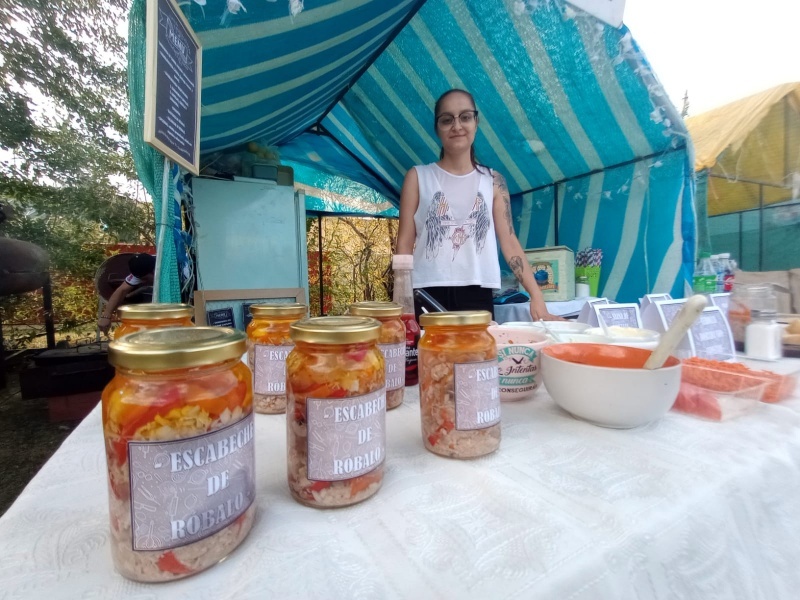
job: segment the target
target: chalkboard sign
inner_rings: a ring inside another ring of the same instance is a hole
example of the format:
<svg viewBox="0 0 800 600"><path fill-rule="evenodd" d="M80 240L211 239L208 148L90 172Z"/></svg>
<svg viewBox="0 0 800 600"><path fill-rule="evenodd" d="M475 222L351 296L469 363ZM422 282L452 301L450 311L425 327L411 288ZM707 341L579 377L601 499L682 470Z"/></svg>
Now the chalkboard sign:
<svg viewBox="0 0 800 600"><path fill-rule="evenodd" d="M735 348L730 328L725 316L718 306L705 308L691 328L691 332L696 356L701 358L724 361L735 359Z"/></svg>
<svg viewBox="0 0 800 600"><path fill-rule="evenodd" d="M254 302L249 303L242 303L242 318L245 330L249 324L252 320L253 316L250 311L250 306L260 303Z"/></svg>
<svg viewBox="0 0 800 600"><path fill-rule="evenodd" d="M206 320L208 325L235 328L235 323L233 309L231 308L224 308L222 309L210 310L206 311Z"/></svg>
<svg viewBox="0 0 800 600"><path fill-rule="evenodd" d="M605 323L608 327L612 326L642 328L639 306L636 304L621 304L594 305L593 307L597 315L598 320L598 324Z"/></svg>
<svg viewBox="0 0 800 600"><path fill-rule="evenodd" d="M202 63L202 55L200 43L182 12L172 0L147 0L147 52L145 98L144 140L171 159L195 174L199 174L200 106Z"/></svg>

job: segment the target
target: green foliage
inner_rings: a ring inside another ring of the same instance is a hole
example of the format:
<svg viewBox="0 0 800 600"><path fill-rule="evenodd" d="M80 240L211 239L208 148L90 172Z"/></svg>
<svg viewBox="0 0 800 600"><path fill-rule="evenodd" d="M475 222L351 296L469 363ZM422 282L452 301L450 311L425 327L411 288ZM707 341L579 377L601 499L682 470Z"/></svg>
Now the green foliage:
<svg viewBox="0 0 800 600"><path fill-rule="evenodd" d="M391 266L392 245L396 237L397 220L378 218L326 217L322 219L323 257L322 266L325 313L331 315L343 315L351 303L364 300L391 301ZM308 219L309 279L310 310L313 315L320 315L319 267L317 262L319 228L317 219Z"/></svg>
<svg viewBox="0 0 800 600"><path fill-rule="evenodd" d="M103 245L113 243L153 243L154 217L136 176L127 141L126 19L129 0L0 0L0 203L12 206L16 217L2 224L0 234L38 244L49 252L54 283L54 312L61 327L72 327L79 319L91 319L97 307L91 279L104 257ZM31 293L15 299L0 299L4 320L16 322L33 318L40 305Z"/></svg>

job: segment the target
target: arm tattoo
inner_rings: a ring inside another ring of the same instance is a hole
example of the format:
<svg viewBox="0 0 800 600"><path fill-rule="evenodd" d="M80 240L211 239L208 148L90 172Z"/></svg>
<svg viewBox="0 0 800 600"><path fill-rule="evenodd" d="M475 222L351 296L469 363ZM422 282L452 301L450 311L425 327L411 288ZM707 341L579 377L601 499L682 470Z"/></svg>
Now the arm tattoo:
<svg viewBox="0 0 800 600"><path fill-rule="evenodd" d="M504 176L498 172L494 172L494 184L498 189L504 204L504 216L509 228L509 234L515 235L511 213L510 196Z"/></svg>
<svg viewBox="0 0 800 600"><path fill-rule="evenodd" d="M518 281L521 283L522 281L524 270L524 263L522 259L518 256L514 256L507 262L511 268L513 273Z"/></svg>

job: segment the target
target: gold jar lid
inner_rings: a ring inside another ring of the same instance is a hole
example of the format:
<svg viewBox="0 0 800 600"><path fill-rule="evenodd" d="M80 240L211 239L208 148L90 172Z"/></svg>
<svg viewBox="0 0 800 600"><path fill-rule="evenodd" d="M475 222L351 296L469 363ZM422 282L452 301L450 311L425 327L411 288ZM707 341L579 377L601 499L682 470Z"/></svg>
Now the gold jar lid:
<svg viewBox="0 0 800 600"><path fill-rule="evenodd" d="M365 301L352 303L349 308L349 315L379 318L398 317L402 315L402 305L395 302Z"/></svg>
<svg viewBox="0 0 800 600"><path fill-rule="evenodd" d="M323 344L345 344L377 341L380 335L381 323L373 318L350 316L310 317L296 322L290 325L290 336L295 341Z"/></svg>
<svg viewBox="0 0 800 600"><path fill-rule="evenodd" d="M231 359L240 359L246 351L246 337L244 333L234 329L218 327L174 327L149 330L132 333L110 343L108 347L109 362L115 366L133 370L154 371L164 371L213 365Z"/></svg>
<svg viewBox="0 0 800 600"><path fill-rule="evenodd" d="M491 314L489 311L477 310L475 311L462 311L436 312L426 313L421 315L419 320L421 327L434 326L441 326L488 325L491 320Z"/></svg>
<svg viewBox="0 0 800 600"><path fill-rule="evenodd" d="M143 320L154 320L169 319L192 318L194 310L192 306L188 304L172 303L144 303L142 304L131 304L119 306L117 309L122 319Z"/></svg>
<svg viewBox="0 0 800 600"><path fill-rule="evenodd" d="M255 318L264 317L296 317L301 318L305 316L308 310L306 305L301 303L291 303L279 304L256 304L249 307L250 312Z"/></svg>

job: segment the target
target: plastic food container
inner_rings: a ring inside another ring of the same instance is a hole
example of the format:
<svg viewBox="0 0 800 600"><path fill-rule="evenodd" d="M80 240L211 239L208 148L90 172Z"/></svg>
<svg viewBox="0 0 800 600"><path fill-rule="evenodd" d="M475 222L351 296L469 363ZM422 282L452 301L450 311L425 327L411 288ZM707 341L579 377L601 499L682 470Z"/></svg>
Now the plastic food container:
<svg viewBox="0 0 800 600"><path fill-rule="evenodd" d="M306 305L298 303L288 304L260 304L249 307L253 318L247 327L248 347L247 352L249 365L253 374L253 385L254 409L257 413L270 414L283 414L286 410L286 358L294 345L290 336L289 328L291 324L304 317L308 311Z"/></svg>
<svg viewBox="0 0 800 600"><path fill-rule="evenodd" d="M680 390L674 405L673 410L717 421L725 420L739 416L753 410L762 399L770 382L767 378L684 363L682 367L682 373Z"/></svg>
<svg viewBox="0 0 800 600"><path fill-rule="evenodd" d="M501 436L499 378L496 342L487 329L492 315L487 311L455 311L420 315L420 321L426 332L419 342L420 402L422 436L425 448L439 455L456 458L473 458L491 453L499 447Z"/></svg>
<svg viewBox="0 0 800 600"><path fill-rule="evenodd" d="M152 329L135 333L109 344L109 360L116 368L116 375L102 394L102 412L108 471L112 556L116 568L124 577L143 582L171 581L199 572L221 561L241 543L251 529L255 512L255 485L251 373L241 359L246 347L245 335L232 329L212 327Z"/></svg>
<svg viewBox="0 0 800 600"><path fill-rule="evenodd" d="M796 388L800 371L795 371L783 374L767 370L753 369L739 362L729 362L692 357L683 361L683 366L693 366L716 370L726 375L744 375L765 380L767 385L761 400L768 403L775 403L789 398L794 392ZM723 379L720 375L720 379L714 386L724 385L725 381L731 378ZM696 383L694 380L689 383ZM726 388L716 388L725 390Z"/></svg>
<svg viewBox="0 0 800 600"><path fill-rule="evenodd" d="M127 334L149 329L173 327L190 327L194 325L192 321L193 313L193 307L187 304L171 303L145 303L118 306L117 311L120 315L121 323L114 331L114 339L117 340Z"/></svg>
<svg viewBox="0 0 800 600"><path fill-rule="evenodd" d="M386 379L386 409L390 410L401 405L404 397L406 362L406 329L405 324L401 318L403 307L399 303L366 301L351 304L349 308L349 314L355 316L370 317L378 320L381 324L378 346L384 356Z"/></svg>
<svg viewBox="0 0 800 600"><path fill-rule="evenodd" d="M362 317L345 316L308 318L294 323L290 328L295 345L287 359L287 445L288 479L291 494L298 502L315 507L340 507L357 503L374 495L382 485L385 451L385 416L386 412L384 358L377 346L381 325L378 320Z"/></svg>

